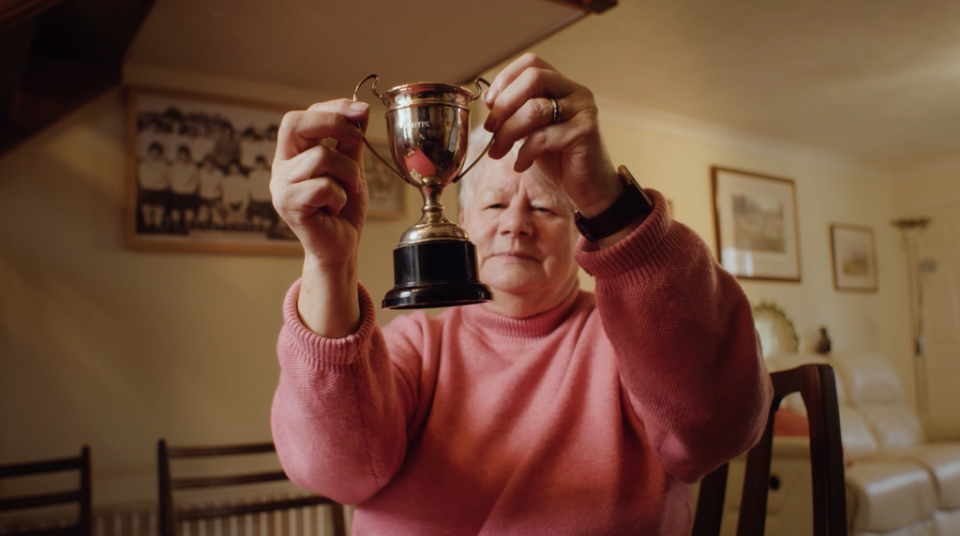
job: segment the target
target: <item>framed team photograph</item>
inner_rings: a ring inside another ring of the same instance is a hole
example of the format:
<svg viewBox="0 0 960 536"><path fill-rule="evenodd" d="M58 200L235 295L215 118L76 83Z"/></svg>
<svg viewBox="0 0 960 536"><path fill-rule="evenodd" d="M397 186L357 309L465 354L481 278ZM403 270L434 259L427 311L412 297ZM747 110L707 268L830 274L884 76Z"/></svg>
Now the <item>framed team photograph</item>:
<svg viewBox="0 0 960 536"><path fill-rule="evenodd" d="M718 257L723 268L738 278L760 280L800 282L799 244L794 182L788 179L714 166L711 171L716 236Z"/></svg>
<svg viewBox="0 0 960 536"><path fill-rule="evenodd" d="M128 118L127 181L125 208L125 242L127 247L142 250L297 255L303 253L299 241L273 208L269 186L278 130L283 115L289 108L274 105L148 88L128 88L127 93Z"/></svg>
<svg viewBox="0 0 960 536"><path fill-rule="evenodd" d="M835 289L843 291L858 291L875 292L877 287L876 255L873 228L841 224L831 224L830 230L833 276Z"/></svg>

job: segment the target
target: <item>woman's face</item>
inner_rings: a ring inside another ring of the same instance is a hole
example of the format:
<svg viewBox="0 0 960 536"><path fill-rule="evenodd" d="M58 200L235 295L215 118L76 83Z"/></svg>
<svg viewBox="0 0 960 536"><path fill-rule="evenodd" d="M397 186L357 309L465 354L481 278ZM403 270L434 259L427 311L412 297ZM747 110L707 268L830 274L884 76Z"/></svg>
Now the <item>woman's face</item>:
<svg viewBox="0 0 960 536"><path fill-rule="evenodd" d="M576 275L577 266L574 257L574 246L577 235L573 223L573 215L567 207L558 204L554 196L527 172L517 173L512 169L516 157L511 154L498 161L488 159L480 169L482 175L473 178L474 191L467 207L461 213L461 223L476 246L481 280L496 292L504 292L517 295L542 295L554 292L565 292Z"/></svg>

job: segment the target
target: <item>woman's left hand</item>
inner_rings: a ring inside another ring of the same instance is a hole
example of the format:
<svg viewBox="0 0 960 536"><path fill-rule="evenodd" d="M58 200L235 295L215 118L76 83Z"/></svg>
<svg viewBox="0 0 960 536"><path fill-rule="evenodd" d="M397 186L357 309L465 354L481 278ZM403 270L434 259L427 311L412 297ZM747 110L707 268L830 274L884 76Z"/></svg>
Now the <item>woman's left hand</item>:
<svg viewBox="0 0 960 536"><path fill-rule="evenodd" d="M484 127L495 134L495 140L488 153L491 158L500 159L509 153L514 143L524 139L514 167L515 171L522 172L535 165L566 194L584 216L590 217L600 213L618 197L623 187L603 143L598 124L598 110L591 90L567 78L535 54L529 53L516 60L499 73L483 98L490 112ZM553 123L554 107L552 98L560 105L561 116Z"/></svg>

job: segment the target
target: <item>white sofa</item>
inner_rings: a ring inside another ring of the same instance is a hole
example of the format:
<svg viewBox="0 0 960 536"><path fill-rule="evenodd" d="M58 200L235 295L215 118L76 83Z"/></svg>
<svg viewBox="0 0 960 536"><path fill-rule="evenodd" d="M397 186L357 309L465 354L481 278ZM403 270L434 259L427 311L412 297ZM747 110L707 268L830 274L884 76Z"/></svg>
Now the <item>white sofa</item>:
<svg viewBox="0 0 960 536"><path fill-rule="evenodd" d="M886 535L899 536L960 536L960 418L921 419L904 403L901 382L887 359L871 352L835 352L826 358L816 355L784 355L768 358L767 365L771 371L787 369L806 363L816 362L831 364L836 371L843 445L852 464L845 469L849 533L856 536ZM805 438L787 438L775 439L771 474L776 476L778 488L770 492L766 533L784 536L812 534L812 505L808 447ZM734 534L742 480L743 460L738 458L731 465L723 534ZM803 404L798 395L792 395L782 405L803 414Z"/></svg>

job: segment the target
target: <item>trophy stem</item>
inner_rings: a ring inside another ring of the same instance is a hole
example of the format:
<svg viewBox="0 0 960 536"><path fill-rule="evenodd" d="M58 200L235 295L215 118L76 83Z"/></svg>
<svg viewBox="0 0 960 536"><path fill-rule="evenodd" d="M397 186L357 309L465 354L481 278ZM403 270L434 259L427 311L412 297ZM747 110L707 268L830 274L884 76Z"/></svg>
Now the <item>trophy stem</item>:
<svg viewBox="0 0 960 536"><path fill-rule="evenodd" d="M424 224L451 224L443 214L443 206L440 199L442 194L443 188L438 177L434 176L429 176L421 178L421 185L419 189L423 199L422 216L417 225Z"/></svg>

